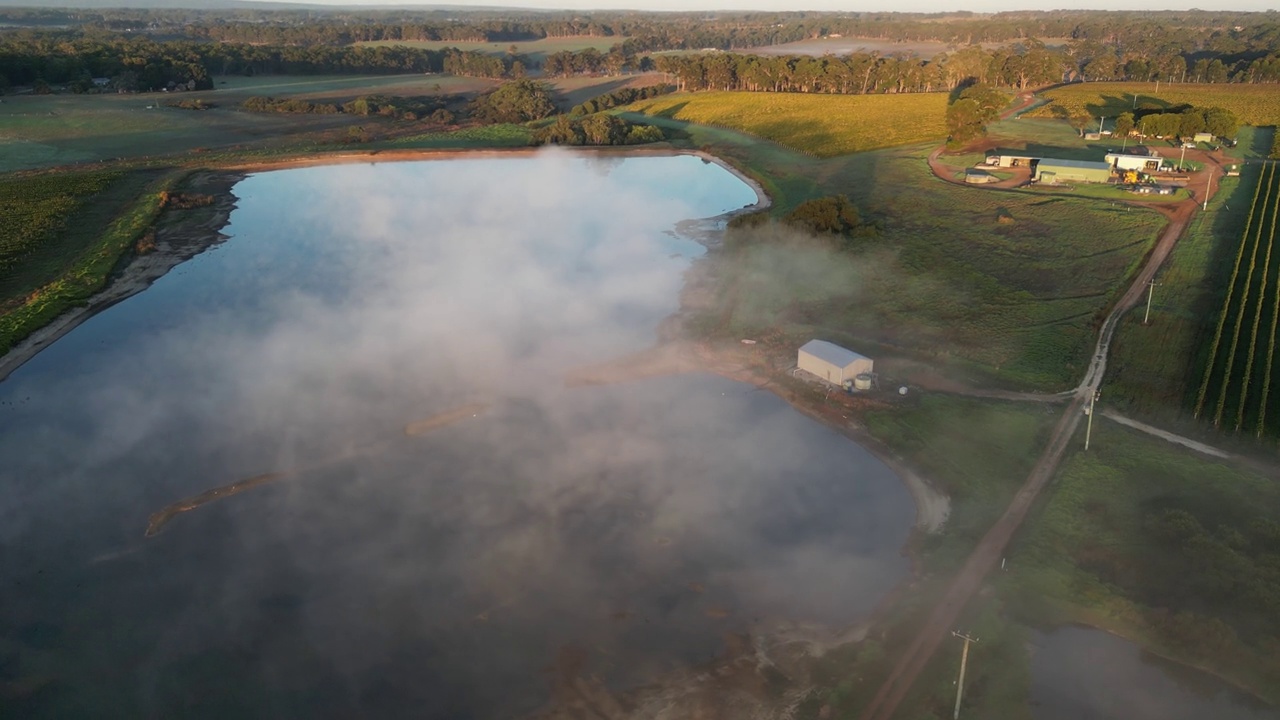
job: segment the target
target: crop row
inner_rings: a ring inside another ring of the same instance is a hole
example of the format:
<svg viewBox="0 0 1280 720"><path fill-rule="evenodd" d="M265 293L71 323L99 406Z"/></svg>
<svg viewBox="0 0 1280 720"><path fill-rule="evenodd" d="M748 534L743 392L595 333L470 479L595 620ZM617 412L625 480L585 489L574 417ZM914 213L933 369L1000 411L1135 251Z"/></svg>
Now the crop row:
<svg viewBox="0 0 1280 720"><path fill-rule="evenodd" d="M944 118L947 101L946 93L918 93L857 96L790 93L704 92L692 94L675 94L633 104L628 109L648 115L668 117L688 122L737 130L773 141L788 148L817 157L827 157L946 138L947 133Z"/></svg>
<svg viewBox="0 0 1280 720"><path fill-rule="evenodd" d="M1055 117L1053 106L1059 106L1072 113L1084 113L1095 117L1101 115L1112 117L1133 109L1135 95L1138 107L1145 103L1168 107L1188 104L1197 107L1221 107L1234 113L1241 123L1258 127L1280 125L1280 94L1273 85L1175 83L1162 85L1157 94L1154 83L1089 82L1067 85L1042 93L1051 102L1029 113L1030 116Z"/></svg>
<svg viewBox="0 0 1280 720"><path fill-rule="evenodd" d="M6 274L41 245L56 236L65 226L73 211L86 199L102 191L121 175L113 172L93 172L89 173L56 174L0 180L0 275Z"/></svg>
<svg viewBox="0 0 1280 720"><path fill-rule="evenodd" d="M1221 426L1225 415L1235 432L1252 423L1259 436L1264 432L1274 366L1277 324L1280 320L1280 277L1273 278L1280 270L1280 253L1273 252L1280 209L1280 191L1275 163L1260 172L1226 289L1226 293L1210 347L1195 406L1197 419L1211 410L1214 426ZM1259 335L1264 327L1269 330L1260 352ZM1261 383L1254 370L1257 363L1261 363ZM1234 424L1228 412L1229 404L1234 410ZM1229 334L1229 343L1224 349L1223 342Z"/></svg>

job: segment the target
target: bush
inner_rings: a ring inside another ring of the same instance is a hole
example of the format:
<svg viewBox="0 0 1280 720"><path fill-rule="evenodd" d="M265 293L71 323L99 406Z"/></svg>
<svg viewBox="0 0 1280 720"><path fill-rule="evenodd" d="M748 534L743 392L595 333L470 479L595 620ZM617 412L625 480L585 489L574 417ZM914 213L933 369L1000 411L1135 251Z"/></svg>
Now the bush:
<svg viewBox="0 0 1280 720"><path fill-rule="evenodd" d="M502 85L494 90L481 95L472 102L469 109L472 117L487 123L522 123L549 117L556 113L556 109L549 84L528 80L516 80Z"/></svg>
<svg viewBox="0 0 1280 720"><path fill-rule="evenodd" d="M674 86L662 84L636 88L625 88L599 96L574 107L569 114L576 116L587 115L630 104L637 101L656 97L674 91Z"/></svg>

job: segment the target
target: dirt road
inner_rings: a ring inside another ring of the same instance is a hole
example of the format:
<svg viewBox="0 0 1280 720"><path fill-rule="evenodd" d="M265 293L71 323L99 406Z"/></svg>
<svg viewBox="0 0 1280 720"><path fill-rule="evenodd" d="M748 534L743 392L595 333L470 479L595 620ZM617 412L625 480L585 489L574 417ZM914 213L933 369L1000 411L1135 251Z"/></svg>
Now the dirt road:
<svg viewBox="0 0 1280 720"><path fill-rule="evenodd" d="M1158 208L1170 219L1143 267L1103 324L1090 365L1065 412L1056 425L1044 452L1002 516L983 538L948 587L911 643L899 658L889 677L863 713L863 720L889 720L933 655L955 625L965 607L1002 556L1014 533L1025 519L1036 498L1053 476L1081 420L1085 403L1098 391L1105 373L1109 346L1122 316L1140 301L1149 282L1169 255L1202 201L1201 197ZM1221 177L1222 165L1210 157L1205 171Z"/></svg>

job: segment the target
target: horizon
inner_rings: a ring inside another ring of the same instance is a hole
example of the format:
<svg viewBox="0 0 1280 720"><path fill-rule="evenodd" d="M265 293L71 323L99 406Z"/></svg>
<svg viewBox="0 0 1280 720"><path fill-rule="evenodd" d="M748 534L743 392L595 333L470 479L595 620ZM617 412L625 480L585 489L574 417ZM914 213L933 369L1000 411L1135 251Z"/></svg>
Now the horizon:
<svg viewBox="0 0 1280 720"><path fill-rule="evenodd" d="M843 0L812 0L804 8L797 8L782 0L655 0L649 3L638 3L634 0L509 0L500 3L459 1L440 3L426 3L416 0L232 0L232 4L240 7L258 5L272 9L288 6L303 8L393 9L430 11L455 10L464 12L475 11L617 12L660 13L698 12L789 12L923 14L971 13L979 16L1010 12L1194 12L1218 13L1225 12L1275 13L1278 9L1263 0L1244 0L1228 8L1207 8L1202 0L1186 0L1171 2L1156 9L1135 0L1117 3L1106 0L1081 0L1052 7L1037 7L1025 0L979 0L963 3L952 0L941 5L923 0L851 7ZM116 2L64 0L0 0L0 7L15 8L27 7L36 8L99 9L107 7L144 9L197 6L189 0L161 0L150 2ZM215 1L208 9L217 10Z"/></svg>

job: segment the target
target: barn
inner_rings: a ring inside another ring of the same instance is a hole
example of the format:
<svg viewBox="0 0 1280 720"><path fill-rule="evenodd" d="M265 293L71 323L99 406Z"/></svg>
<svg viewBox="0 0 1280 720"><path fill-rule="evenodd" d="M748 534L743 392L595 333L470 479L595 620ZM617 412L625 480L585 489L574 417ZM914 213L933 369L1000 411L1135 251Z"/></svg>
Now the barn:
<svg viewBox="0 0 1280 720"><path fill-rule="evenodd" d="M1109 181L1111 174L1112 166L1105 162L1098 162L1052 159L1042 159L1036 164L1034 179L1038 183L1055 184L1064 182L1091 183L1105 183Z"/></svg>
<svg viewBox="0 0 1280 720"><path fill-rule="evenodd" d="M798 352L797 367L822 379L837 385L843 385L846 380L853 380L858 374L873 373L873 361L868 357L829 342L815 339L803 345Z"/></svg>

